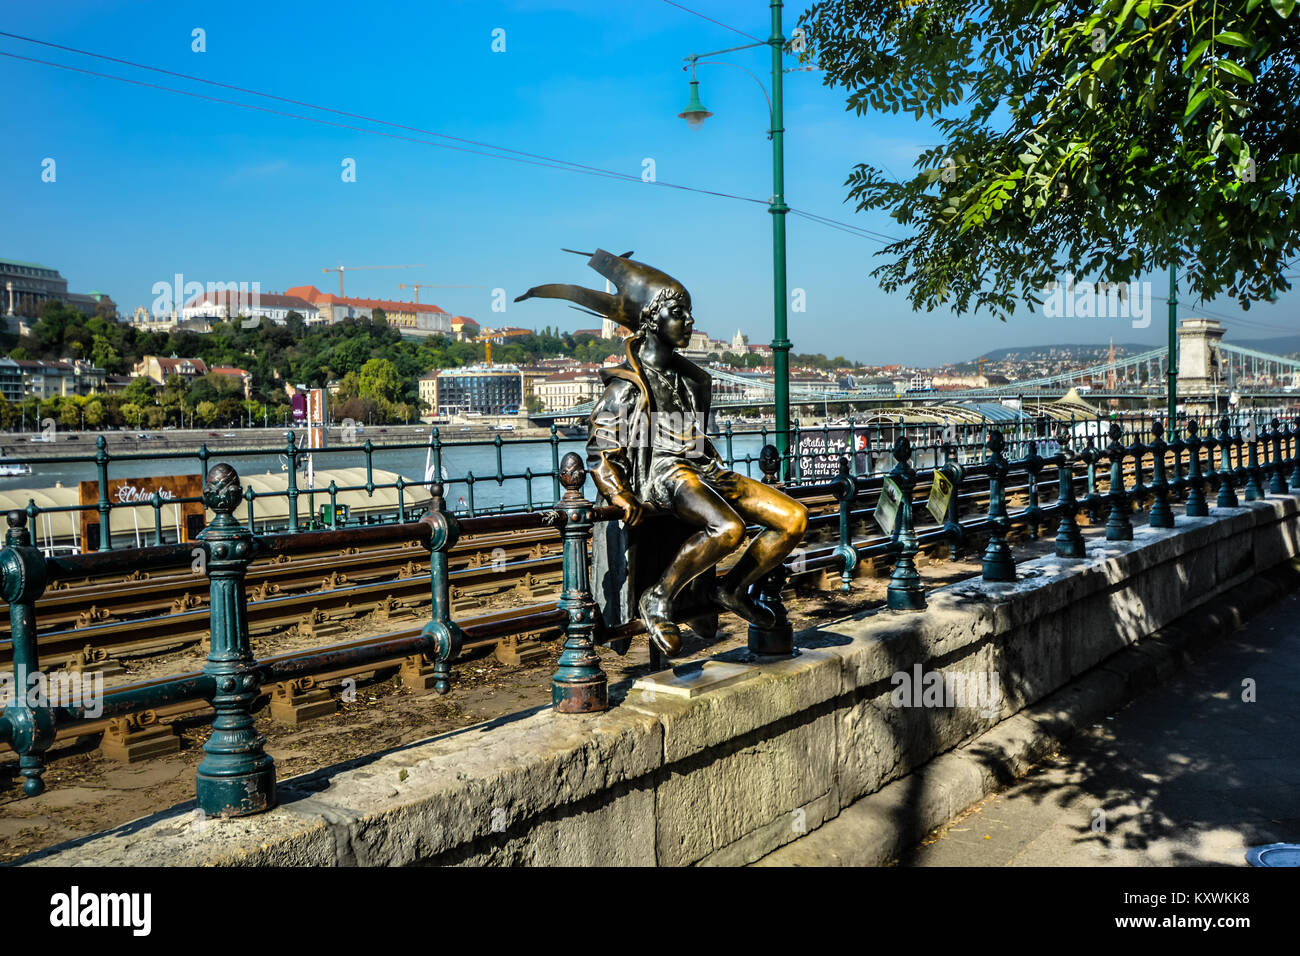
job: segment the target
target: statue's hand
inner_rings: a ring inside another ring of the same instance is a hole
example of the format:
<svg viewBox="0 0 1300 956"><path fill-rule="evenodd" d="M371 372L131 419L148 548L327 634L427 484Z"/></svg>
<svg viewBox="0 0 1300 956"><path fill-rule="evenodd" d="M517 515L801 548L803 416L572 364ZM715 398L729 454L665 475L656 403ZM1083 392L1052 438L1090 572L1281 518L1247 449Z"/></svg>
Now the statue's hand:
<svg viewBox="0 0 1300 956"><path fill-rule="evenodd" d="M613 496L611 502L621 508L623 512L623 522L630 527L637 525L641 521L643 505L630 493L623 492Z"/></svg>

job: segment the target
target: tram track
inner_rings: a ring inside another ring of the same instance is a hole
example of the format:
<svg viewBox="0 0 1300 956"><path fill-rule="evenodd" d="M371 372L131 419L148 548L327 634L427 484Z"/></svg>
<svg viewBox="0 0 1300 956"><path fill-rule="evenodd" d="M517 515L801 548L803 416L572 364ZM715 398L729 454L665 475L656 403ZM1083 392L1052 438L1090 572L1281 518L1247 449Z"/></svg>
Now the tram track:
<svg viewBox="0 0 1300 956"><path fill-rule="evenodd" d="M368 549L325 548L289 559L278 556L253 562L246 578L250 635L258 638L295 629L300 636L326 636L341 631L340 623L371 615L377 625L414 616L432 600L427 550L415 544ZM42 668L101 669L109 660L152 654L201 643L208 638L208 579L195 571L146 577L102 576L72 582L43 596L37 604L37 651ZM449 554L450 591L455 619L482 607L490 598L508 593L528 601L558 588L562 575L559 539L553 528L483 534L459 541ZM828 495L802 498L812 513L812 525L818 533L838 519L838 502ZM987 477L972 476L959 496L962 512L969 515L988 505ZM1040 479L1040 493L1046 505L1057 487L1053 476ZM870 507L858 507L849 514L853 523L870 522ZM12 664L11 645L0 639L0 667ZM1027 488L1022 484L1007 488L1010 504L1022 499ZM820 553L821 542L812 541L806 557ZM930 483L922 482L916 490L922 501ZM867 535L859 545L881 540ZM1098 491L1109 482L1099 474Z"/></svg>

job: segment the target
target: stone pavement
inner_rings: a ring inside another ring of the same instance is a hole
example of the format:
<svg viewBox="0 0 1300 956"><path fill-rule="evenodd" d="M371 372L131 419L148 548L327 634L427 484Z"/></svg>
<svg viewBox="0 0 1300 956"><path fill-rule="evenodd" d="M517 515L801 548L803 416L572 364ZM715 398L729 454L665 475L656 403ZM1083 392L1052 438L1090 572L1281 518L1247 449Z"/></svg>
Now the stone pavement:
<svg viewBox="0 0 1300 956"><path fill-rule="evenodd" d="M902 866L1116 866L1243 865L1247 847L1274 842L1300 842L1300 592L1295 592L1248 620L1242 633L1201 649L1194 663L1167 683L1144 694L1121 711L1075 736L1061 753L1041 763L1014 787L985 800L904 857Z"/></svg>

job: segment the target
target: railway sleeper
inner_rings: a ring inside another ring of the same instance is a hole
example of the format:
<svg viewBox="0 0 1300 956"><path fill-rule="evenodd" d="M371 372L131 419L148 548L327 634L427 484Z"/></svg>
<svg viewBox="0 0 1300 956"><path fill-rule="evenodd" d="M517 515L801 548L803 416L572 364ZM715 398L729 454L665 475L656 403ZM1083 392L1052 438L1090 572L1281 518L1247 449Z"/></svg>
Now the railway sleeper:
<svg viewBox="0 0 1300 956"><path fill-rule="evenodd" d="M270 711L272 719L279 723L296 727L310 720L336 713L340 704L326 688L319 686L318 680L312 675L305 676L271 685Z"/></svg>
<svg viewBox="0 0 1300 956"><path fill-rule="evenodd" d="M178 753L181 749L181 740L173 724L160 722L158 713L152 709L109 719L99 746L100 753L110 759L129 764L156 757Z"/></svg>

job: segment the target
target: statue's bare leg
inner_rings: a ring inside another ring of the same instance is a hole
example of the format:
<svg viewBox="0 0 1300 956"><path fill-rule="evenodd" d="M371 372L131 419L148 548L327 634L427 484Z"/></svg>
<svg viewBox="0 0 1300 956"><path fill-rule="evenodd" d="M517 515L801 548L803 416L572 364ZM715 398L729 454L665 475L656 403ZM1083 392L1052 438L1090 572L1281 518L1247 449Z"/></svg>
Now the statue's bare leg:
<svg viewBox="0 0 1300 956"><path fill-rule="evenodd" d="M728 572L720 583L720 589L745 595L755 583L784 560L801 541L806 530L808 517L806 507L774 488L733 472L720 485L722 496L747 523L761 526L764 530L754 538L740 559Z"/></svg>
<svg viewBox="0 0 1300 956"><path fill-rule="evenodd" d="M737 548L744 539L745 524L733 508L715 491L703 482L698 474L684 470L678 474L678 483L672 496L671 505L674 516L688 525L699 529L688 538L657 582L643 592L638 606L649 636L667 655L674 656L680 651L681 633L671 619L673 601L684 586Z"/></svg>

